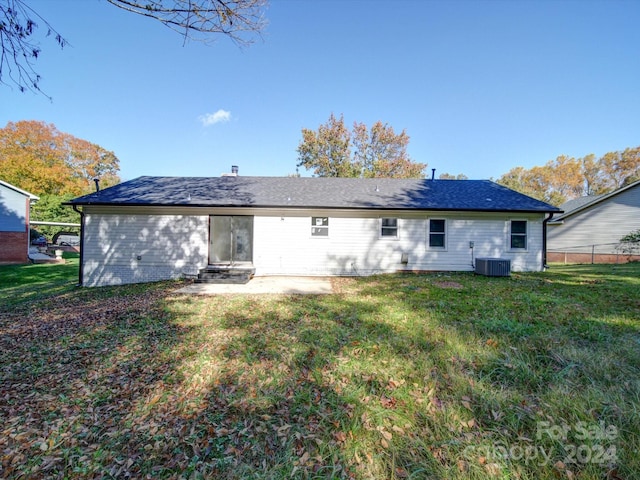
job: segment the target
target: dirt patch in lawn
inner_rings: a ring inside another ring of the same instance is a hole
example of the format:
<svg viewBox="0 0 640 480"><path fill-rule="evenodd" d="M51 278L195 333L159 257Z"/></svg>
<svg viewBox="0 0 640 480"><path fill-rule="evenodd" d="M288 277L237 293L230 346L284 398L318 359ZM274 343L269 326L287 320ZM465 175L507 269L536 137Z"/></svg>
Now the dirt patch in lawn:
<svg viewBox="0 0 640 480"><path fill-rule="evenodd" d="M439 287L442 288L450 289L454 289L458 290L464 288L462 287L464 286L459 283L452 281L439 281L434 283L434 285Z"/></svg>

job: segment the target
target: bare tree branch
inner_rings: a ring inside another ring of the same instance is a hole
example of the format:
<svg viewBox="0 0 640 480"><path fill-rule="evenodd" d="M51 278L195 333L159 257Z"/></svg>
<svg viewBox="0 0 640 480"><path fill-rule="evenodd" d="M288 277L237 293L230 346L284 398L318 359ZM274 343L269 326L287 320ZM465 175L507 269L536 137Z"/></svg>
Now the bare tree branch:
<svg viewBox="0 0 640 480"><path fill-rule="evenodd" d="M39 26L36 20L40 21L47 29L46 37L53 36L57 44L62 48L68 44L67 40L62 37L51 25L21 0L0 0L0 83L10 86L15 85L22 93L26 90L43 93L39 85L41 77L34 69L34 65L41 51L40 45L34 40L33 36Z"/></svg>
<svg viewBox="0 0 640 480"><path fill-rule="evenodd" d="M216 40L211 34L223 34L240 46L245 46L253 43L255 36L261 34L266 25L264 11L268 4L268 0L146 0L142 1L128 0L106 0L110 3L124 10L157 20L169 28L183 35L184 41L193 40L208 43Z"/></svg>
<svg viewBox="0 0 640 480"><path fill-rule="evenodd" d="M264 11L268 4L268 0L106 0L111 4L126 11L154 19L182 35L184 44L191 40L212 43L219 34L225 35L240 47L252 44L266 26ZM0 0L0 84L15 86L22 92L29 90L44 94L39 85L41 77L34 68L37 59L41 52L40 44L33 37L41 23L46 29L46 36L52 36L61 49L69 43L45 20L27 4L29 0Z"/></svg>

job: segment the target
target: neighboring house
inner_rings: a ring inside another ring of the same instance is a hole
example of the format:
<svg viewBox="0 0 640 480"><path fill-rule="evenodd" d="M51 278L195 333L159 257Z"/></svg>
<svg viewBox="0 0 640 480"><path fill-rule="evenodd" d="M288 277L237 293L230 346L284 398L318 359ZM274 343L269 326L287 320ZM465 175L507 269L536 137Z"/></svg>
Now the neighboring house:
<svg viewBox="0 0 640 480"><path fill-rule="evenodd" d="M579 198L568 202L559 207L565 212L548 223L548 261L553 262L580 263L613 263L629 260L628 255L620 255L619 240L630 232L640 229L640 180L626 186L607 194Z"/></svg>
<svg viewBox="0 0 640 480"><path fill-rule="evenodd" d="M472 271L474 257L501 257L510 260L513 271L541 271L544 267L544 230L550 214L561 212L557 208L486 180L359 179L345 178L247 177L225 175L212 178L142 177L72 200L69 204L82 213L80 284L94 286L153 281L197 274L203 267L233 263L253 267L256 275L363 275L401 271Z"/></svg>
<svg viewBox="0 0 640 480"><path fill-rule="evenodd" d="M29 224L30 203L39 199L38 197L15 186L0 180L0 263L27 263L30 237Z"/></svg>

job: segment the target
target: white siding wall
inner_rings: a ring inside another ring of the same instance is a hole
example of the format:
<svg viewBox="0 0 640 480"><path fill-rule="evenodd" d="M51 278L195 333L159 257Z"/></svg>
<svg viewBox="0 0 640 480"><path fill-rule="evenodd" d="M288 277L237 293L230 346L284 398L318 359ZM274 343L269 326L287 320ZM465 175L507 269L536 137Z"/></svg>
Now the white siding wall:
<svg viewBox="0 0 640 480"><path fill-rule="evenodd" d="M472 256L510 258L513 271L537 271L542 269L542 214L515 216L500 214L461 213L433 214L331 211L297 212L259 212L254 218L254 263L257 275L364 275L402 270L445 271L472 271ZM182 214L166 215L160 210L123 215L95 208L85 215L83 252L84 262L84 285L93 286L143 282L181 277L185 274L193 275L208 263L209 214L256 214L247 210L199 211L197 215ZM512 219L528 221L528 248L524 251L510 251L510 223ZM446 248L429 248L428 243L428 227L430 218L446 220ZM311 216L329 216L329 237L311 237ZM398 218L398 238L381 238L379 221L382 216ZM402 254L408 254L408 264L401 264ZM474 244L473 252L469 245L472 240Z"/></svg>
<svg viewBox="0 0 640 480"><path fill-rule="evenodd" d="M354 218L318 211L313 216L329 216L329 237L311 237L311 216L263 216L255 218L254 231L254 261L257 275L295 274L300 275L338 275L369 274L402 270L430 270L459 271L472 270L472 252L474 257L498 257L510 259L513 271L537 271L542 269L542 215L512 217L528 221L528 248L524 251L510 251L510 217L505 215L490 216L478 214L452 215L399 216L399 234L397 239L380 237L380 221L378 217ZM430 218L446 219L446 248L429 248L428 243L428 226ZM401 264L402 253L408 254L408 265ZM473 252L469 245L470 240L474 242Z"/></svg>
<svg viewBox="0 0 640 480"><path fill-rule="evenodd" d="M615 195L566 219L563 224L548 226L548 247L550 251L591 252L592 245L596 245L596 253L616 253L616 246L619 240L625 235L640 228L640 185Z"/></svg>
<svg viewBox="0 0 640 480"><path fill-rule="evenodd" d="M99 286L154 281L196 274L198 269L206 265L208 260L208 216L164 215L131 215L100 214L85 216L83 252L84 261L83 284L87 286Z"/></svg>

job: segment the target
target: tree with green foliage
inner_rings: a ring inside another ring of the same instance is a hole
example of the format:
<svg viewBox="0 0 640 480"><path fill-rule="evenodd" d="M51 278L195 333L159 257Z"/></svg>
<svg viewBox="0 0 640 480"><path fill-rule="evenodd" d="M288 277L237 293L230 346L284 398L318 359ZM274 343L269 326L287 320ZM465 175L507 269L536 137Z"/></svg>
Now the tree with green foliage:
<svg viewBox="0 0 640 480"><path fill-rule="evenodd" d="M342 114L338 120L332 113L326 123L319 126L317 130L302 129L302 138L297 149L298 155L297 166L312 170L314 175L322 177L400 178L423 178L426 164L413 162L407 154L409 137L404 130L397 135L392 127L379 121L369 128L364 124L355 122L351 131L346 127Z"/></svg>
<svg viewBox="0 0 640 480"><path fill-rule="evenodd" d="M629 255L633 255L640 254L640 228L627 234L620 239L620 244L617 248L624 254Z"/></svg>
<svg viewBox="0 0 640 480"><path fill-rule="evenodd" d="M72 209L61 204L74 198L74 195L55 195L43 194L31 207L31 221L37 221L71 223L79 224L81 220L79 214ZM35 225L34 228L38 233L46 236L50 242L54 235L62 231L79 231L78 227L60 226Z"/></svg>

